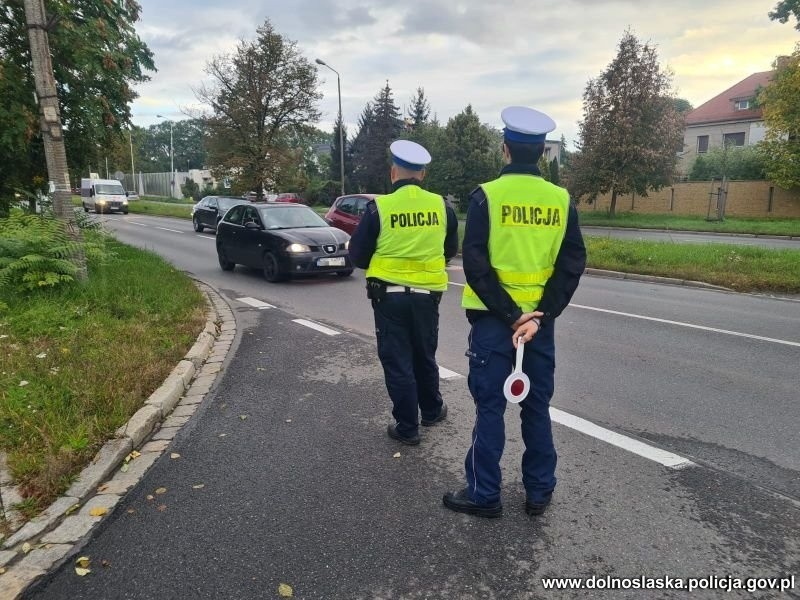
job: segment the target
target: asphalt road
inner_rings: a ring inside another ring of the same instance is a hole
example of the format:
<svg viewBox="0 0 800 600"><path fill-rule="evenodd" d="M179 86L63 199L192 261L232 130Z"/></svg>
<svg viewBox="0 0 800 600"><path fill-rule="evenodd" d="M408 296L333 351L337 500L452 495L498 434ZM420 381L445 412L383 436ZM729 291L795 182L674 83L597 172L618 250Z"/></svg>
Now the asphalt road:
<svg viewBox="0 0 800 600"><path fill-rule="evenodd" d="M633 282L585 277L571 306L558 321L556 409L693 461L691 466L676 470L565 425L556 425L560 482L554 506L543 518L530 522L521 511L520 454L515 408L507 411L509 444L504 460L506 516L497 523L451 514L439 507L441 493L462 483L461 465L472 422L472 408L464 377L442 382L452 415L442 427L426 430L422 447L398 448L383 434L390 410L374 350L371 315L360 276L268 284L255 271L222 272L216 264L213 234L194 234L189 222L131 215L106 219L122 241L156 250L179 267L221 289L239 313L240 344L214 396L173 443L182 461L160 460L81 552L112 564L81 580L68 564L30 595L37 598L275 598L279 582L292 584L297 598L533 598L546 596L539 578L549 576L800 576L800 418L797 411L800 355L800 305L797 301ZM466 322L458 303L463 274L455 263L450 272L453 285L441 304L439 365L465 375ZM305 317L343 332L333 338L292 322ZM162 512L144 498L161 485L169 489ZM247 296L279 307L260 312L235 299ZM556 597L595 597L590 592L560 592ZM685 595L664 590L646 597L671 598ZM642 593L618 592L619 597L642 598ZM722 593L706 591L694 597L719 597ZM754 597L798 597L766 592ZM204 481L202 494L191 486Z"/></svg>

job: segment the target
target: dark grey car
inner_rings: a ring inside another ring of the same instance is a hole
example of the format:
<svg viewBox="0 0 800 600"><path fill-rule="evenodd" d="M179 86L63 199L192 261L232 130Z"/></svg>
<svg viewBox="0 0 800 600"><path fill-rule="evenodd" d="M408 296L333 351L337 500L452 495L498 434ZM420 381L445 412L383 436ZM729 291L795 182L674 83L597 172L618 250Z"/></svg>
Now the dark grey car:
<svg viewBox="0 0 800 600"><path fill-rule="evenodd" d="M220 267L224 270L233 270L236 264L262 269L267 280L273 282L284 280L293 275L318 275L335 273L340 276L352 275L353 268L348 249L350 236L339 229L330 226L311 209L303 205L274 203L254 205L248 203L232 207L218 226L216 245Z"/></svg>
<svg viewBox="0 0 800 600"><path fill-rule="evenodd" d="M221 196L206 196L199 201L194 207L192 213L192 218L194 230L198 232L203 232L204 228L217 229L218 224L226 213L228 209L237 204L246 203L244 199L240 198Z"/></svg>

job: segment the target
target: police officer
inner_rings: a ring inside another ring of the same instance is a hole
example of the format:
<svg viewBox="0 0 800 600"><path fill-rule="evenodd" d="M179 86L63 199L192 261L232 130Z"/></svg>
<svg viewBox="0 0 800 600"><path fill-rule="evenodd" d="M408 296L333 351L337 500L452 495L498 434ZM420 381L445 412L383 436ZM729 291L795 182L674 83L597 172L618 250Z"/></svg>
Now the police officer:
<svg viewBox="0 0 800 600"><path fill-rule="evenodd" d="M470 366L468 384L476 405L476 420L465 462L466 488L443 495L444 505L453 511L486 517L499 517L502 513L500 460L505 444L503 383L514 368L516 343L526 343L522 368L532 382L527 396L521 403L521 430L525 448L521 464L526 497L526 514L541 515L550 502L555 485L556 452L553 444L549 408L554 386L555 350L554 344L555 320L570 301L585 267L586 253L575 210L566 190L543 180L536 164L542 155L546 134L556 128L549 116L527 107L507 107L502 113L504 128L503 154L506 164L498 178L479 187L471 193L462 250L464 271L467 283L461 300L471 326L468 354Z"/></svg>
<svg viewBox="0 0 800 600"><path fill-rule="evenodd" d="M420 188L431 156L422 145L400 139L389 146L392 157L391 178L393 191L368 203L366 211L350 241L349 250L353 262L357 267L366 269L368 298L372 301L379 358L383 366L387 390L393 404L393 415L396 422L387 427L388 436L406 445L419 445L419 412L422 425L431 426L445 419L448 410L439 391L439 375L435 355L438 343L438 304L448 284L445 262L458 252L457 219L453 209L447 207L443 197Z"/></svg>

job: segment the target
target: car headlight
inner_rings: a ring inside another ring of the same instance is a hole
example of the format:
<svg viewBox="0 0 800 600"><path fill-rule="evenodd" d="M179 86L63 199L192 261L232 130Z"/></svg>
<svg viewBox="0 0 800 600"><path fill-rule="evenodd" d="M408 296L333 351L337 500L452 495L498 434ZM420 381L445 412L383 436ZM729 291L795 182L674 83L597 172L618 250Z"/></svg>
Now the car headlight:
<svg viewBox="0 0 800 600"><path fill-rule="evenodd" d="M287 247L287 251L293 253L310 252L309 246L297 243L293 243Z"/></svg>
<svg viewBox="0 0 800 600"><path fill-rule="evenodd" d="M106 200L102 198L100 199L99 199L96 201L100 204L105 204Z"/></svg>
<svg viewBox="0 0 800 600"><path fill-rule="evenodd" d="M123 199L125 200L122 200L122 204L128 205L126 204L128 204L128 200L127 199Z"/></svg>

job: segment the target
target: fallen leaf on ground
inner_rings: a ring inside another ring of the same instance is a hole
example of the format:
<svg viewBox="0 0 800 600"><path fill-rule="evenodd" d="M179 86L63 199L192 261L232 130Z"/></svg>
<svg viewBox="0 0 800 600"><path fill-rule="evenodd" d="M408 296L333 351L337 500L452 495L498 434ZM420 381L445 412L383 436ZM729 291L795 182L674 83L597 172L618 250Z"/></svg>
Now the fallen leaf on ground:
<svg viewBox="0 0 800 600"><path fill-rule="evenodd" d="M240 415L240 419L242 420L246 420L248 417L248 415Z"/></svg>
<svg viewBox="0 0 800 600"><path fill-rule="evenodd" d="M2 567L0 567L0 575L4 574L6 571L6 569Z"/></svg>
<svg viewBox="0 0 800 600"><path fill-rule="evenodd" d="M97 488L97 492L100 493L104 492L108 487L108 484L102 484Z"/></svg>
<svg viewBox="0 0 800 600"><path fill-rule="evenodd" d="M76 558L75 564L80 567L84 568L88 568L88 567L90 563L90 557L86 556L82 556L77 559Z"/></svg>
<svg viewBox="0 0 800 600"><path fill-rule="evenodd" d="M28 554L32 549L31 543L25 542L22 547L22 551L24 554Z"/></svg>
<svg viewBox="0 0 800 600"><path fill-rule="evenodd" d="M155 492L156 495L160 495L166 493L167 489L168 488L162 487L160 487L156 489Z"/></svg>
<svg viewBox="0 0 800 600"><path fill-rule="evenodd" d="M131 508L130 507L127 511L128 514L133 514L137 511L135 509Z"/></svg>
<svg viewBox="0 0 800 600"><path fill-rule="evenodd" d="M204 488L204 485L206 484L199 484L191 486L193 487L191 488L195 489L200 489Z"/></svg>
<svg viewBox="0 0 800 600"><path fill-rule="evenodd" d="M87 574L91 573L91 570L87 568L83 568L77 567L76 566L75 571L77 575L82 577L87 575Z"/></svg>
<svg viewBox="0 0 800 600"><path fill-rule="evenodd" d="M121 466L120 471L124 473L128 472L129 468L129 464L126 462Z"/></svg>
<svg viewBox="0 0 800 600"><path fill-rule="evenodd" d="M400 452L396 452L393 456L393 458L399 458L401 457L401 453Z"/></svg>
<svg viewBox="0 0 800 600"><path fill-rule="evenodd" d="M28 385L30 383L26 380L21 380L19 384L19 387L23 387Z"/></svg>
<svg viewBox="0 0 800 600"><path fill-rule="evenodd" d="M146 498L148 501L152 501L154 498L154 496L152 495L147 495Z"/></svg>
<svg viewBox="0 0 800 600"><path fill-rule="evenodd" d="M80 505L76 503L71 506L67 509L66 510L65 509L64 516L68 516L77 510L80 506ZM98 489L98 491L102 491L100 490Z"/></svg>
<svg viewBox="0 0 800 600"><path fill-rule="evenodd" d="M219 437L226 437L227 435L226 433L223 433L219 434Z"/></svg>
<svg viewBox="0 0 800 600"><path fill-rule="evenodd" d="M104 515L108 513L108 509L105 507L94 507L96 508L92 508L89 512L90 516L97 517L103 516Z"/></svg>
<svg viewBox="0 0 800 600"><path fill-rule="evenodd" d="M177 459L181 457L182 456L178 453L171 453L170 456L171 459Z"/></svg>
<svg viewBox="0 0 800 600"><path fill-rule="evenodd" d="M158 511L163 512L167 509L167 505L163 504L162 504L157 507L157 509Z"/></svg>
<svg viewBox="0 0 800 600"><path fill-rule="evenodd" d="M104 559L101 561L101 565L104 567L110 567L111 565L110 561Z"/></svg>
<svg viewBox="0 0 800 600"><path fill-rule="evenodd" d="M47 354L43 352L37 355L36 356L37 359L41 359L46 358Z"/></svg>
<svg viewBox="0 0 800 600"><path fill-rule="evenodd" d="M280 596L285 598L289 598L293 596L293 591L291 586L282 582L278 587L278 592Z"/></svg>

